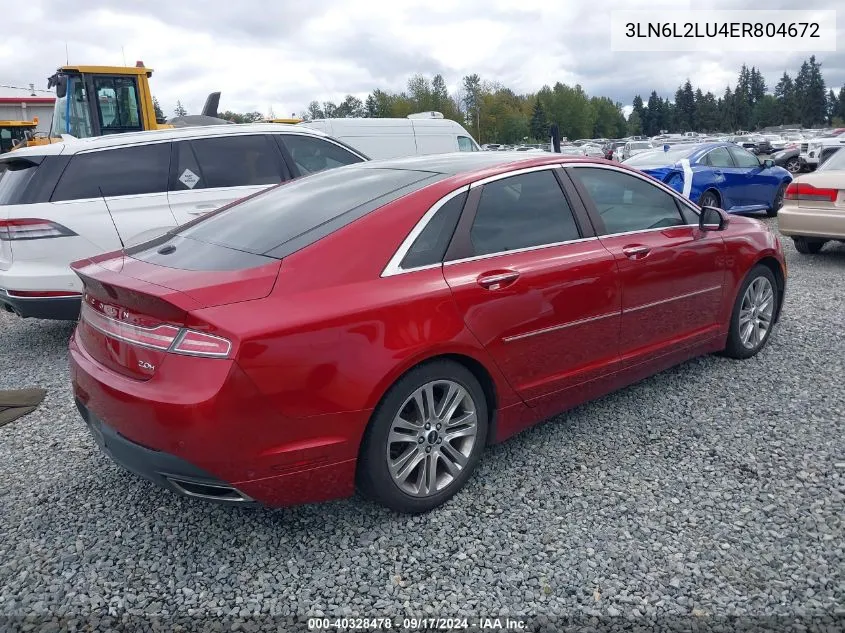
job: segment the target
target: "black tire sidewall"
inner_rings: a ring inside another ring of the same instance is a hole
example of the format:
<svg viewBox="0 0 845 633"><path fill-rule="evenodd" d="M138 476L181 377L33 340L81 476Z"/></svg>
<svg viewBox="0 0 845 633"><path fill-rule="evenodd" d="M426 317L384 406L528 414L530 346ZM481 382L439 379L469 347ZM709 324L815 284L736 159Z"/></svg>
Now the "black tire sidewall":
<svg viewBox="0 0 845 633"><path fill-rule="evenodd" d="M704 192L701 196L699 200L699 207L710 206L714 206L718 207L721 203L718 195L711 190L709 190ZM708 205L708 198L712 198L713 203Z"/></svg>
<svg viewBox="0 0 845 633"><path fill-rule="evenodd" d="M475 376L461 364L446 359L426 363L409 371L390 388L373 414L362 444L358 467L358 486L365 495L398 512L409 513L426 512L444 503L463 487L477 466L486 444L489 427L489 415L485 393ZM413 391L426 383L442 379L455 381L466 389L474 400L478 422L476 441L465 469L446 489L430 497L418 498L407 494L398 487L390 474L385 457L387 438L394 418L399 408Z"/></svg>
<svg viewBox="0 0 845 633"><path fill-rule="evenodd" d="M758 264L747 274L735 299L730 322L728 340L725 352L729 357L740 359L750 358L760 352L766 345L774 327L774 322L780 300L779 291L774 274L768 267ZM772 316L772 322L761 343L753 349L748 349L742 344L739 329L739 317L742 301L749 286L760 276L765 276L771 284L774 296L774 306Z"/></svg>

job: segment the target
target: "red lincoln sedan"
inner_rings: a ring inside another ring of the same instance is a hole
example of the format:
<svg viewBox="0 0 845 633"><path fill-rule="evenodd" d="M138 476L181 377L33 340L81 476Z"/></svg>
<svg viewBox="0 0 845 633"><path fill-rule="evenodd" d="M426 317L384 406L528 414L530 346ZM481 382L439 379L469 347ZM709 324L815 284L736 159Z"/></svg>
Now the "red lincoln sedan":
<svg viewBox="0 0 845 633"><path fill-rule="evenodd" d="M624 166L599 160L490 152L366 162L311 175L252 196L140 246L74 263L85 289L80 320L70 345L73 387L78 407L100 447L120 465L180 494L225 502L280 506L349 496L356 487L386 506L402 512L422 512L440 505L466 484L488 443L498 442L547 417L704 353L721 352L733 358L750 358L764 346L781 311L787 272L778 238L758 221L696 206L656 180Z"/></svg>

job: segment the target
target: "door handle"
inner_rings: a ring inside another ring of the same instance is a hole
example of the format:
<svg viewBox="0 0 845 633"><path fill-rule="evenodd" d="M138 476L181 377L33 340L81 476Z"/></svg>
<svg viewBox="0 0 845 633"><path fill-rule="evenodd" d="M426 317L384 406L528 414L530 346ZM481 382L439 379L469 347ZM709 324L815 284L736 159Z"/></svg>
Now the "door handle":
<svg viewBox="0 0 845 633"><path fill-rule="evenodd" d="M629 258L634 259L639 259L645 257L650 251L650 247L639 245L634 246L627 246L622 249L623 254Z"/></svg>
<svg viewBox="0 0 845 633"><path fill-rule="evenodd" d="M505 271L499 272L484 273L477 278L477 283L481 286L489 290L497 290L514 282L519 277L519 273L516 271Z"/></svg>

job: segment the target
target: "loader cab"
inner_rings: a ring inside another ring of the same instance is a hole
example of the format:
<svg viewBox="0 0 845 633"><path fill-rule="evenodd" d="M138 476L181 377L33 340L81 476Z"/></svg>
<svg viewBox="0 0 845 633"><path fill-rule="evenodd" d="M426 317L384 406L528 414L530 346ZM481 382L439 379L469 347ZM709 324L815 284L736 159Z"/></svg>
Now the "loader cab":
<svg viewBox="0 0 845 633"><path fill-rule="evenodd" d="M70 135L77 138L85 138L119 133L158 129L148 79L153 70L144 67L141 61L135 67L67 66L59 68L48 81L48 87L57 90L51 133L52 137L59 138L63 135Z"/></svg>
<svg viewBox="0 0 845 633"><path fill-rule="evenodd" d="M33 121L0 121L0 154L8 152L19 146L25 145L31 137L37 126L38 120Z"/></svg>

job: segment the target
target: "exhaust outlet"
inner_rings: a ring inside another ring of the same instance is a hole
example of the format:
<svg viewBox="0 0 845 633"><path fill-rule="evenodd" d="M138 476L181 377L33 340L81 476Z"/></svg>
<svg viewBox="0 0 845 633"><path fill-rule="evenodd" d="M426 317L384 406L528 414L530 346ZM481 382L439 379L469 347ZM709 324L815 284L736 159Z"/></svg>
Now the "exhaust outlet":
<svg viewBox="0 0 845 633"><path fill-rule="evenodd" d="M174 490L184 496L225 503L251 503L255 501L234 487L218 483L191 479L167 475L163 475Z"/></svg>

